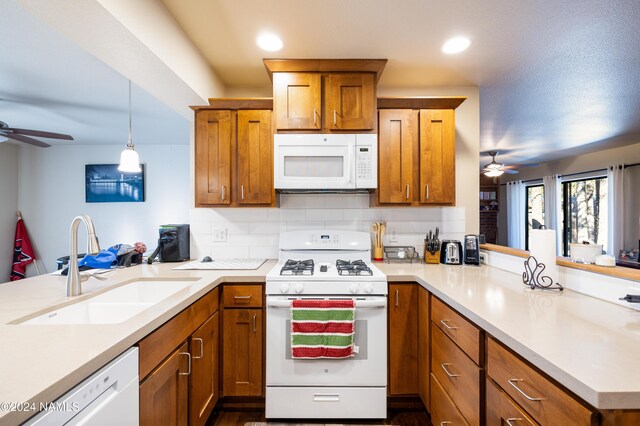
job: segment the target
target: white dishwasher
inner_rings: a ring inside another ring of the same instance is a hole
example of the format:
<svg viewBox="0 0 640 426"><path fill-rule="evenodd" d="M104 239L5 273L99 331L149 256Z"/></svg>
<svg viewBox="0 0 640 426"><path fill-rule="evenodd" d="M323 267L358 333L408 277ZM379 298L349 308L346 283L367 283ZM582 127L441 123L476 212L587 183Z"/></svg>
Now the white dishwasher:
<svg viewBox="0 0 640 426"><path fill-rule="evenodd" d="M69 425L139 425L139 404L138 349L134 347L123 353L55 401L45 406L49 409L40 413L24 424L28 425L48 426Z"/></svg>

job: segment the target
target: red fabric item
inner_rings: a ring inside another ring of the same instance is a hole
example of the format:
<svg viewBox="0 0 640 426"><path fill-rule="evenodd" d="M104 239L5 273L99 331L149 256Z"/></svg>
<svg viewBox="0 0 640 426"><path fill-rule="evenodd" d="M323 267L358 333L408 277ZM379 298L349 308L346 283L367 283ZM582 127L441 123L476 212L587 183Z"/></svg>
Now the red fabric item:
<svg viewBox="0 0 640 426"><path fill-rule="evenodd" d="M292 307L297 308L323 308L327 309L336 308L354 308L356 303L352 300L315 300L303 299L301 300L292 300Z"/></svg>
<svg viewBox="0 0 640 426"><path fill-rule="evenodd" d="M16 224L15 243L14 247L13 262L10 280L13 281L19 280L25 278L26 266L30 263L37 259L30 242L24 221L20 218Z"/></svg>
<svg viewBox="0 0 640 426"><path fill-rule="evenodd" d="M354 332L354 323L335 323L331 322L327 323L299 322L292 322L292 332L299 333L342 333L349 334Z"/></svg>
<svg viewBox="0 0 640 426"><path fill-rule="evenodd" d="M295 358L347 358L353 356L353 347L343 348L313 347L301 347L299 348L292 348L292 356Z"/></svg>

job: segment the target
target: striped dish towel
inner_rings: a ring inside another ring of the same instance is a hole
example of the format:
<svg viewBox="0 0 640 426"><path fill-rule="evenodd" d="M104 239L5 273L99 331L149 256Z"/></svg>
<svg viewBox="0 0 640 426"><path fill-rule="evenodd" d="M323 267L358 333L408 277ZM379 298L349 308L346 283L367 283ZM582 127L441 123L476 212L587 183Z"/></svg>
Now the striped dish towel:
<svg viewBox="0 0 640 426"><path fill-rule="evenodd" d="M291 346L293 359L317 359L321 358L338 359L352 357L356 351L354 344L355 318L355 302L351 300L291 300Z"/></svg>

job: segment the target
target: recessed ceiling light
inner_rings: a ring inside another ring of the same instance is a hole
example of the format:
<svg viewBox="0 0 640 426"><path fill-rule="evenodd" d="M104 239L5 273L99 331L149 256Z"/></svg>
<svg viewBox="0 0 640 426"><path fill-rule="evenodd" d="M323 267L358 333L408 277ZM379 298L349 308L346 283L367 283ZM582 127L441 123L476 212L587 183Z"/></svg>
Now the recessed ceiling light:
<svg viewBox="0 0 640 426"><path fill-rule="evenodd" d="M283 43L281 39L276 35L272 33L262 33L257 37L256 41L258 46L262 49L268 51L278 51L283 48Z"/></svg>
<svg viewBox="0 0 640 426"><path fill-rule="evenodd" d="M447 54L455 54L461 52L465 50L470 46L471 42L468 38L464 37L455 37L448 40L444 43L442 47L442 51Z"/></svg>

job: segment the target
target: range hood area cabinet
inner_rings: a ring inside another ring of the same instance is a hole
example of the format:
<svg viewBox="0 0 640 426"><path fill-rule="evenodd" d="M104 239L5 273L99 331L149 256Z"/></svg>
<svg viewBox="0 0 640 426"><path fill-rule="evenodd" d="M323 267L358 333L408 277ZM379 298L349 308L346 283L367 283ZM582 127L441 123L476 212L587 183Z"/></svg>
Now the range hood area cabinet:
<svg viewBox="0 0 640 426"><path fill-rule="evenodd" d="M376 88L379 77L386 64L386 60L360 60L356 59L336 60L265 59L264 63L273 82L274 110L277 131L320 131L324 132L339 131L362 131L376 132Z"/></svg>
<svg viewBox="0 0 640 426"><path fill-rule="evenodd" d="M390 204L403 205L455 205L455 111L451 109L379 109L379 168L378 203L382 205Z"/></svg>
<svg viewBox="0 0 640 426"><path fill-rule="evenodd" d="M272 112L267 109L214 109L214 107L195 107L195 207L218 206L275 206L275 194L273 186L273 143ZM246 104L246 99L235 103L228 100L220 100L220 104L229 107Z"/></svg>

